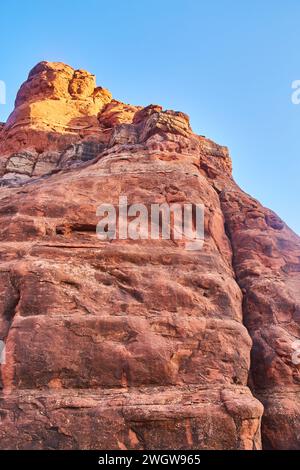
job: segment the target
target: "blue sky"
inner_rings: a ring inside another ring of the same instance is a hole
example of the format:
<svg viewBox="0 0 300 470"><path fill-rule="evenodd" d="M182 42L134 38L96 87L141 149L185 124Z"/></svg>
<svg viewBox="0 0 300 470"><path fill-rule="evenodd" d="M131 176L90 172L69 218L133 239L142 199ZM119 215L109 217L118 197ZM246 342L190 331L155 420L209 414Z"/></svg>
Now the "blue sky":
<svg viewBox="0 0 300 470"><path fill-rule="evenodd" d="M16 92L32 67L41 60L63 61L77 68L84 68L96 74L98 85L109 88L116 99L135 104L159 103L165 108L180 110L189 113L193 130L229 147L233 161L235 178L242 188L278 213L296 232L300 234L300 220L298 207L300 166L299 147L300 105L291 104L292 82L300 78L299 37L300 31L300 0L209 0L114 0L109 1L95 0L28 0L24 2L11 0L1 4L0 51L0 79L7 83L7 105L0 105L0 121L4 121L12 110Z"/></svg>

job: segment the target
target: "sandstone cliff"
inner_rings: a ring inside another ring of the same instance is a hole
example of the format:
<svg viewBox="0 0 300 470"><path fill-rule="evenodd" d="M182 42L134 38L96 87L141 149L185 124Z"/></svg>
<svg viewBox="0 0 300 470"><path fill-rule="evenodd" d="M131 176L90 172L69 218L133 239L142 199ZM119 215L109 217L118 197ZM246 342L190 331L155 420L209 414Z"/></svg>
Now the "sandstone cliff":
<svg viewBox="0 0 300 470"><path fill-rule="evenodd" d="M232 178L230 157L226 148L193 133L187 116L182 112L164 111L157 104L144 108L115 101L108 90L96 86L95 77L86 71L73 69L65 64L42 62L33 69L17 95L15 109L0 131L0 278L0 337L6 344L6 363L1 365L0 426L0 449L261 449L300 449L300 368L292 362L293 344L300 336L300 240L275 214L241 191ZM189 252L176 240L123 240L101 241L96 237L96 207L102 202L117 205L120 194L126 194L130 201L146 204L169 202L199 202L205 205L205 242L202 250Z"/></svg>

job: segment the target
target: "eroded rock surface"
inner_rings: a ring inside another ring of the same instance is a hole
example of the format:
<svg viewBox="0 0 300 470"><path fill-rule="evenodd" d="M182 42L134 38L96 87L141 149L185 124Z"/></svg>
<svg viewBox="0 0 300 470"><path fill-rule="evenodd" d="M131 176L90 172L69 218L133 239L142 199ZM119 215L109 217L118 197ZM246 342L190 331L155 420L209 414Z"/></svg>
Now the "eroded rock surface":
<svg viewBox="0 0 300 470"><path fill-rule="evenodd" d="M0 132L1 187L0 192L0 334L6 345L6 363L1 365L0 428L0 448L71 449L261 449L261 416L264 447L270 448L299 448L299 366L292 363L293 343L299 336L300 241L276 215L242 192L231 178L231 158L226 148L193 133L187 115L152 105L145 107L127 105L113 99L109 91L96 85L94 75L62 64L42 62L33 69L17 95L16 108ZM205 205L205 242L202 250L187 251L183 240L124 240L100 241L96 234L97 208L103 202L118 205L119 195L126 195L129 203L200 203Z"/></svg>

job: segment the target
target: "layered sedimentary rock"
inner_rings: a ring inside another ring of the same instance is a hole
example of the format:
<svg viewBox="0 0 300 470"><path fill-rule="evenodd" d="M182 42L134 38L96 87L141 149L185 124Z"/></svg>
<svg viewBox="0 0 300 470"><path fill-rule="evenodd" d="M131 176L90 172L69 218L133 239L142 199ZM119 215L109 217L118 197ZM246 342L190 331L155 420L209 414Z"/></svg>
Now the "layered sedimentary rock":
<svg viewBox="0 0 300 470"><path fill-rule="evenodd" d="M292 360L294 342L299 336L300 241L277 216L241 191L232 179L230 157L226 148L193 133L187 115L152 105L145 107L128 105L115 100L107 89L96 87L94 75L62 64L42 62L33 69L17 96L15 109L0 132L1 187L0 192L0 277L0 333L6 347L6 363L1 365L0 428L0 448L55 449L260 449L262 444L267 448L299 448L299 368ZM129 204L141 203L148 207L154 203L203 204L205 208L205 239L202 250L188 251L184 239L100 240L96 233L98 207L102 202L118 206L120 195L126 195Z"/></svg>

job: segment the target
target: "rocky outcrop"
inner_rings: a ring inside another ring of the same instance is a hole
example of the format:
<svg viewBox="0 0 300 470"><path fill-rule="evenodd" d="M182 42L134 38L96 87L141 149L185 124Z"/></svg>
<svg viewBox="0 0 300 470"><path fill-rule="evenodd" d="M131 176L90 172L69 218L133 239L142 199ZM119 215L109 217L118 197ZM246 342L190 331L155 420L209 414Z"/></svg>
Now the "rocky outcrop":
<svg viewBox="0 0 300 470"><path fill-rule="evenodd" d="M62 64L42 62L35 67L18 93L15 109L0 134L0 159L2 171L0 198L0 277L0 334L6 345L6 363L1 365L0 426L0 448L53 449L260 449L262 440L265 448L298 448L299 421L297 402L299 395L299 367L292 362L292 343L299 335L300 241L276 215L242 192L231 178L231 158L226 148L193 133L187 115L181 112L165 111L158 105L132 106L113 100L109 91L96 87L94 75ZM185 250L185 239L101 240L96 235L97 207L103 202L118 205L119 195L126 195L130 204L142 203L147 207L154 203L205 204L205 242L202 250Z"/></svg>
<svg viewBox="0 0 300 470"><path fill-rule="evenodd" d="M30 73L27 80L21 87L17 95L15 107L2 131L0 146L1 163L0 168L0 175L5 176L5 180L12 182L32 176L39 176L48 173L58 165L62 153L79 140L89 145L94 143L99 144L107 141L106 133L102 131L97 118L98 114L112 99L110 92L104 88L96 87L95 76L83 70L75 70L65 64L41 62ZM32 162L29 166L24 163L23 154L24 150Z"/></svg>
<svg viewBox="0 0 300 470"><path fill-rule="evenodd" d="M263 208L256 200L238 191L229 191L223 190L221 197L226 222L234 253L234 265L238 282L242 290L244 299L243 304L244 322L253 340L250 382L253 391L266 408L263 423L263 437L264 447L268 449L299 449L300 401L300 370L298 361L293 361L295 343L300 333L300 241L274 213Z"/></svg>

